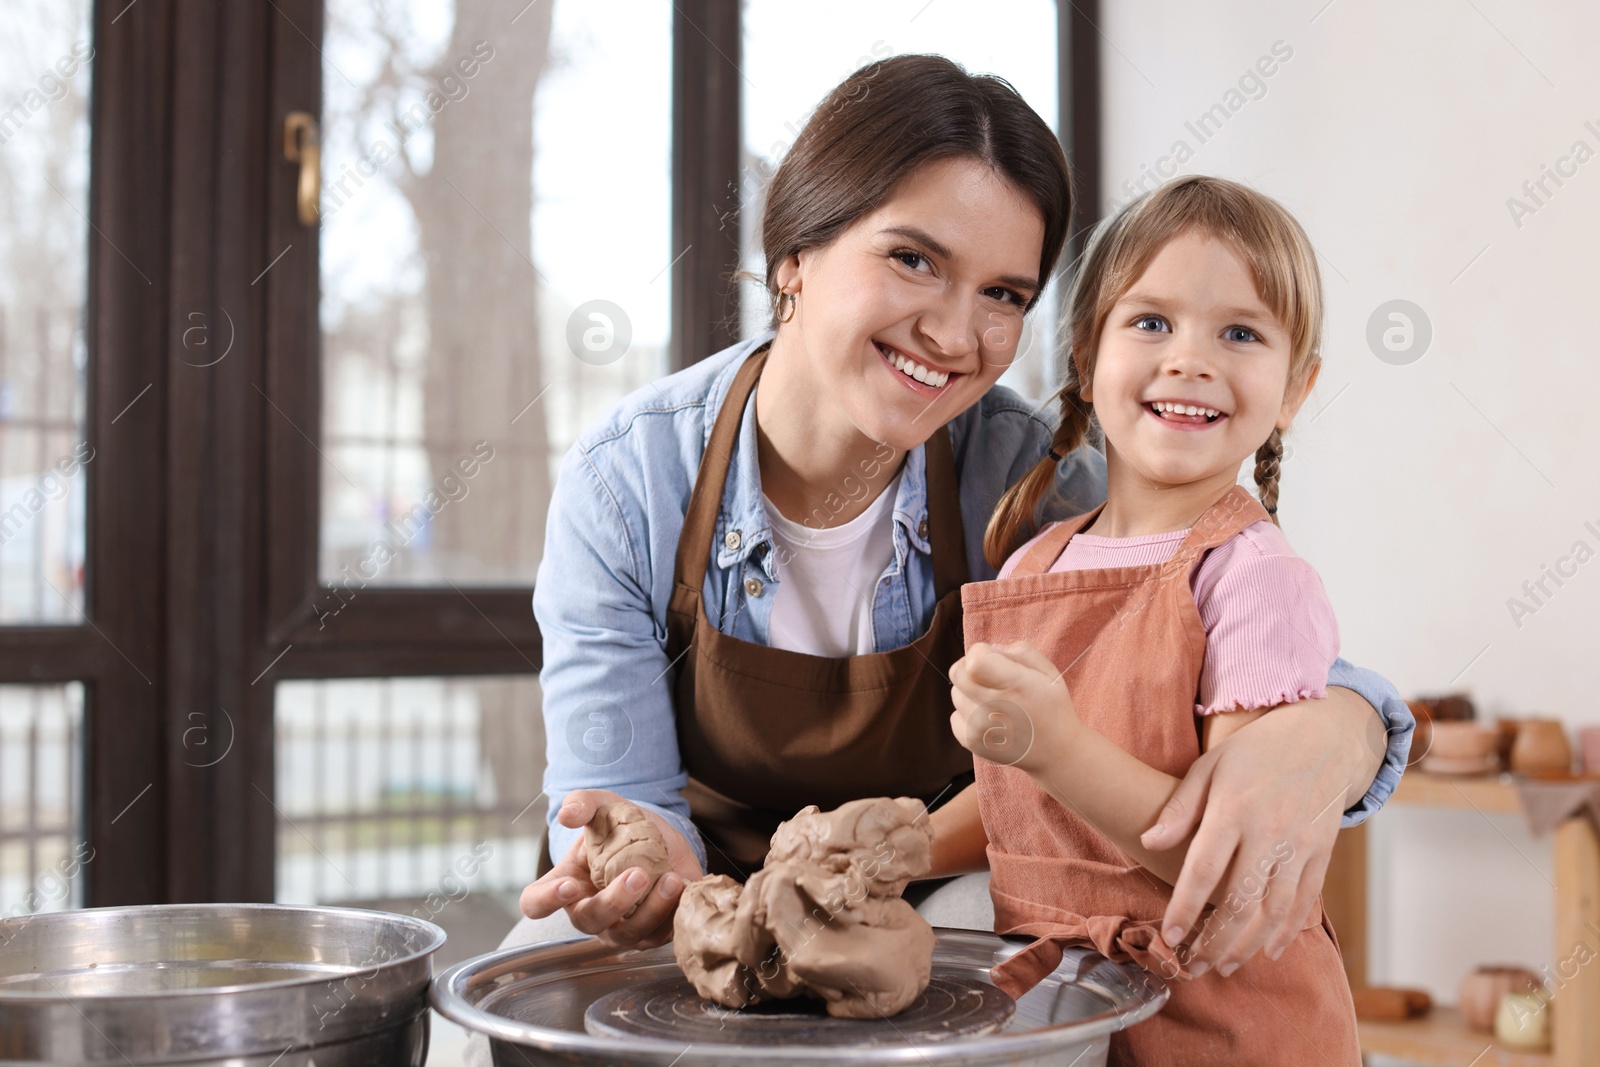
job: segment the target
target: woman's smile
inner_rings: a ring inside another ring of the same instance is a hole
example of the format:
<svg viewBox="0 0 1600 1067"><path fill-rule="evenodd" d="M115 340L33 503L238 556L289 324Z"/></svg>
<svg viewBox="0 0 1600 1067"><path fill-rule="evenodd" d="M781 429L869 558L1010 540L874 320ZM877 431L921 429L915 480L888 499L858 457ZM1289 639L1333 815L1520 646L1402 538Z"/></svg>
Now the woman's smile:
<svg viewBox="0 0 1600 1067"><path fill-rule="evenodd" d="M874 339L873 345L889 370L903 385L919 395L931 397L941 395L946 387L965 375L959 372L935 369L929 362L921 360L899 348Z"/></svg>

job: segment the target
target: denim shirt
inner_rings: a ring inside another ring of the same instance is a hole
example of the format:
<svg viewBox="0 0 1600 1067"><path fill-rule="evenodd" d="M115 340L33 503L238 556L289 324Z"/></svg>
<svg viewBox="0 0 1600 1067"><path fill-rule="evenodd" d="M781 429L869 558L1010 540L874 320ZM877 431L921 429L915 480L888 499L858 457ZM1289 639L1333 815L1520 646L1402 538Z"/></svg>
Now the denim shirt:
<svg viewBox="0 0 1600 1067"><path fill-rule="evenodd" d="M553 493L533 603L543 642L542 690L547 752L544 785L550 804L550 854L562 858L580 833L553 822L563 796L576 788L608 789L663 816L692 844L704 868L704 847L681 792L688 782L675 735L674 666L666 656L667 620L678 543L702 455L734 375L746 356L773 337L766 332L630 394L565 455ZM723 633L764 646L780 576L760 483L754 399L743 412L713 541L701 549L711 555L701 595L708 618ZM948 424L959 487L970 581L991 580L997 575L981 552L985 527L1002 494L1048 451L1054 428L1054 404L1033 404L997 385ZM925 446L909 451L893 507L893 559L875 587L872 615L877 652L905 646L925 630L936 600L929 540ZM1379 710L1389 732L1386 760L1362 801L1343 815L1344 826L1359 824L1381 807L1401 779L1415 722L1391 683L1340 658L1330 670L1328 684L1352 688ZM1040 521L1063 519L1097 506L1105 497L1105 458L1087 445L1058 463L1056 491L1041 504ZM855 481L840 486L840 498L864 491Z"/></svg>

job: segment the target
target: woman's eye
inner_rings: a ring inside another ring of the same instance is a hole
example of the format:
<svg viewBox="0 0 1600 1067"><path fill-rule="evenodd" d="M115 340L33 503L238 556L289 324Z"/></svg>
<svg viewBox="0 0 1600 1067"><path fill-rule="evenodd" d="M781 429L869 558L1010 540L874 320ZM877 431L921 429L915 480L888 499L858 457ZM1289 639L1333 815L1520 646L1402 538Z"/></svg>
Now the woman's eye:
<svg viewBox="0 0 1600 1067"><path fill-rule="evenodd" d="M1147 332L1161 332L1166 330L1167 324L1160 316L1152 315L1147 315L1134 320L1133 328Z"/></svg>
<svg viewBox="0 0 1600 1067"><path fill-rule="evenodd" d="M1025 307L1027 302L1022 295L1011 289L1003 287L992 287L983 291L985 295L995 299L1014 304L1020 307Z"/></svg>
<svg viewBox="0 0 1600 1067"><path fill-rule="evenodd" d="M1259 340L1259 336L1253 330L1240 326L1233 326L1226 329L1224 335L1228 341L1238 343L1247 343Z"/></svg>
<svg viewBox="0 0 1600 1067"><path fill-rule="evenodd" d="M903 250L893 253L894 257L911 270L919 271L925 267L931 270L931 265L926 256L919 252L912 250Z"/></svg>

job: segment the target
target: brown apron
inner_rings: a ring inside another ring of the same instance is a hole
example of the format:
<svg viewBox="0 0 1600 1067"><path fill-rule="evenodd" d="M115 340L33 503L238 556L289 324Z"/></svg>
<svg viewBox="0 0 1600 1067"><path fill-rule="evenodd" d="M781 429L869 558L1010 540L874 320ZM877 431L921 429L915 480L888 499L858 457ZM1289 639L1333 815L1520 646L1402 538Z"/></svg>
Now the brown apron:
<svg viewBox="0 0 1600 1067"><path fill-rule="evenodd" d="M997 932L1039 939L994 971L997 983L1015 997L1059 965L1063 944L1089 944L1110 958L1136 962L1171 980L1172 997L1158 1016L1112 1037L1110 1063L1150 1065L1318 1063L1358 1067L1361 1061L1352 999L1333 932L1318 902L1308 923L1276 962L1259 953L1226 979L1215 971L1191 978L1157 932L1172 890L1018 769L978 759L976 769L982 820L987 831ZM1030 641L1059 666L1082 719L1143 762L1179 777L1201 753L1199 725L1193 712L1207 638L1189 581L1206 552L1268 515L1245 489L1235 486L1208 509L1165 564L1049 573L1066 544L1099 510L1062 523L1038 540L1007 579L968 585L962 592L967 643ZM1207 908L1201 924L1227 922L1228 910ZM1252 867L1270 865L1278 857L1243 857Z"/></svg>
<svg viewBox="0 0 1600 1067"><path fill-rule="evenodd" d="M720 410L700 464L678 548L668 620L667 656L679 665L675 688L676 726L692 818L706 841L709 871L743 879L762 865L775 827L808 803L829 809L850 800L875 796L917 796L930 803L955 795L972 771L972 756L957 744L947 724L952 709L947 671L962 653L960 588L967 578L964 535L948 430L941 427L926 444L930 539L937 601L928 630L910 645L889 651L834 659L772 648L723 634L708 619L701 600L708 563L718 544L718 515L743 413L767 357L764 350L749 356L737 373Z"/></svg>

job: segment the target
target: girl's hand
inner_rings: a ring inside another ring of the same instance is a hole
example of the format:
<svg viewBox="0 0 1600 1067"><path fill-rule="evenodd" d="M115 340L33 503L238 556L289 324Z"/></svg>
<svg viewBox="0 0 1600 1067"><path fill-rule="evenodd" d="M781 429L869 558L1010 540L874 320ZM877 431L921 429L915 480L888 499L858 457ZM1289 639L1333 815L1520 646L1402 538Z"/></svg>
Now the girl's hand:
<svg viewBox="0 0 1600 1067"><path fill-rule="evenodd" d="M564 906L575 928L613 947L648 949L671 941L674 915L684 886L704 876L692 847L670 824L649 809L643 810L664 836L672 869L650 886L644 871L634 867L600 891L591 881L585 837L580 836L566 854L546 875L526 887L520 896L521 911L530 918L543 918ZM566 828L583 827L601 805L626 799L605 790L578 790L567 794L556 818Z"/></svg>
<svg viewBox="0 0 1600 1067"><path fill-rule="evenodd" d="M1043 653L1025 642L1001 646L977 643L951 669L953 711L950 725L957 740L975 755L1000 764L1015 766L1033 775L1049 763L1049 755L1068 743L1081 724L1059 671Z"/></svg>

